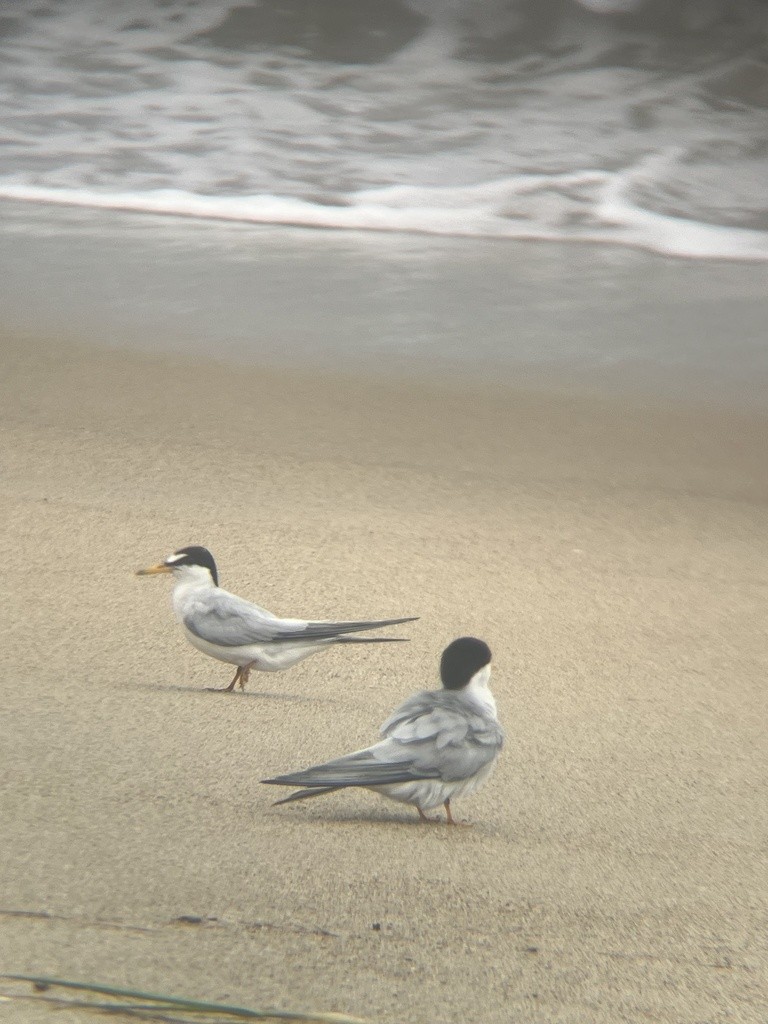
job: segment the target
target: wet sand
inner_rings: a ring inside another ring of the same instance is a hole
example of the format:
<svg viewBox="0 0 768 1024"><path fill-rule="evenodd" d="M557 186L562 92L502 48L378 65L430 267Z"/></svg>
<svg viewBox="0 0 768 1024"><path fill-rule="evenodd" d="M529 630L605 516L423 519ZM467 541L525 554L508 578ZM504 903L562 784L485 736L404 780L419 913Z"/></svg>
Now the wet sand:
<svg viewBox="0 0 768 1024"><path fill-rule="evenodd" d="M768 419L735 406L698 407L506 384L414 381L227 366L192 357L154 357L37 338L4 336L0 385L4 596L0 867L2 970L88 980L244 1005L347 1012L384 1024L638 1022L763 1024L768 993L765 607L768 594ZM353 791L279 809L259 779L364 745L398 700L436 682L437 659L446 642L465 632L484 637L495 651L493 684L508 742L496 772L480 794L455 806L471 827L423 826L410 810ZM279 613L316 617L420 615L407 644L332 650L280 675L253 674L245 695L206 692L229 681L230 670L189 648L172 618L168 580L135 578L132 571L187 543L206 543L217 557L223 585ZM49 1020L49 1010L16 1000L0 1004L0 1017L25 1022Z"/></svg>

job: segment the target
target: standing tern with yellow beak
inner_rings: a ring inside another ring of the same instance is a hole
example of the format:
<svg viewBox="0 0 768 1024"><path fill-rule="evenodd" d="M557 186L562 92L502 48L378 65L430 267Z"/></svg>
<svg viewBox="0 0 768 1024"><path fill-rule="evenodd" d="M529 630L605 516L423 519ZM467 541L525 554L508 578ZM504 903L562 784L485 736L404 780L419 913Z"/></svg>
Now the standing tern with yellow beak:
<svg viewBox="0 0 768 1024"><path fill-rule="evenodd" d="M138 571L136 575L172 574L174 578L173 607L189 642L204 654L238 667L231 683L222 692L232 692L238 684L243 691L252 669L271 672L284 670L315 653L336 644L395 642L405 638L352 637L348 634L414 621L417 617L354 621L312 621L290 618L282 618L219 587L217 567L210 551L200 546L188 546L178 550L158 564Z"/></svg>

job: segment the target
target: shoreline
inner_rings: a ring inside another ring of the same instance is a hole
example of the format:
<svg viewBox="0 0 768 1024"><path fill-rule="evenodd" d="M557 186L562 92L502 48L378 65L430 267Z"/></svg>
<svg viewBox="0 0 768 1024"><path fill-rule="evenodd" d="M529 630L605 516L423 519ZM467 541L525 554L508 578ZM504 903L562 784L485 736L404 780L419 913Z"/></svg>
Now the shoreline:
<svg viewBox="0 0 768 1024"><path fill-rule="evenodd" d="M572 392L635 402L706 403L767 410L768 372L766 269L757 265L681 263L617 249L543 243L507 243L490 246L481 240L419 238L188 222L85 210L17 210L0 203L6 216L0 238L0 260L6 268L5 333L33 337L48 337L191 360L213 358L229 365L348 374L357 378L417 378L428 389L434 381Z"/></svg>

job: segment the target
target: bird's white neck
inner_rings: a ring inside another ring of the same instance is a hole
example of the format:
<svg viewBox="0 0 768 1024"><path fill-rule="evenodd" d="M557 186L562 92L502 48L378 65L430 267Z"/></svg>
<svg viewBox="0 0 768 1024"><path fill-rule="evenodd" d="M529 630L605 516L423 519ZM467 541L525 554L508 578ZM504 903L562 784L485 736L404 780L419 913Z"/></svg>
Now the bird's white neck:
<svg viewBox="0 0 768 1024"><path fill-rule="evenodd" d="M198 565L184 565L176 567L173 571L174 582L173 599L173 606L177 613L181 617L190 599L202 592L214 589L215 585L208 569Z"/></svg>
<svg viewBox="0 0 768 1024"><path fill-rule="evenodd" d="M214 587L214 582L209 569L203 566L190 564L191 565L180 565L173 568L173 573L175 588L182 586L187 587Z"/></svg>
<svg viewBox="0 0 768 1024"><path fill-rule="evenodd" d="M489 712L495 717L497 709L495 699L490 689L491 664L488 664L476 672L462 692L470 700Z"/></svg>

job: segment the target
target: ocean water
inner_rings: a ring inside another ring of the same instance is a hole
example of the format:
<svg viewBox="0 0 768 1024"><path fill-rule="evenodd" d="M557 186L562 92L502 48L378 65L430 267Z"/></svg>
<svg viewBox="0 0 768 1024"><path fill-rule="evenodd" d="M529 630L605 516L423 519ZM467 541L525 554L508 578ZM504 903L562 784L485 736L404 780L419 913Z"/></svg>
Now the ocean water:
<svg viewBox="0 0 768 1024"><path fill-rule="evenodd" d="M627 247L354 231L317 230L19 203L0 202L0 367L4 335L75 342L182 358L215 358L230 365L285 367L358 376L462 382L603 395L636 396L671 402L695 401L768 411L768 267L762 262L675 259Z"/></svg>
<svg viewBox="0 0 768 1024"><path fill-rule="evenodd" d="M507 240L532 239L631 247L684 259L768 261L768 6L761 0L385 0L268 0L234 3L204 0L16 0L0 4L0 197L34 208L49 203L244 223Z"/></svg>

